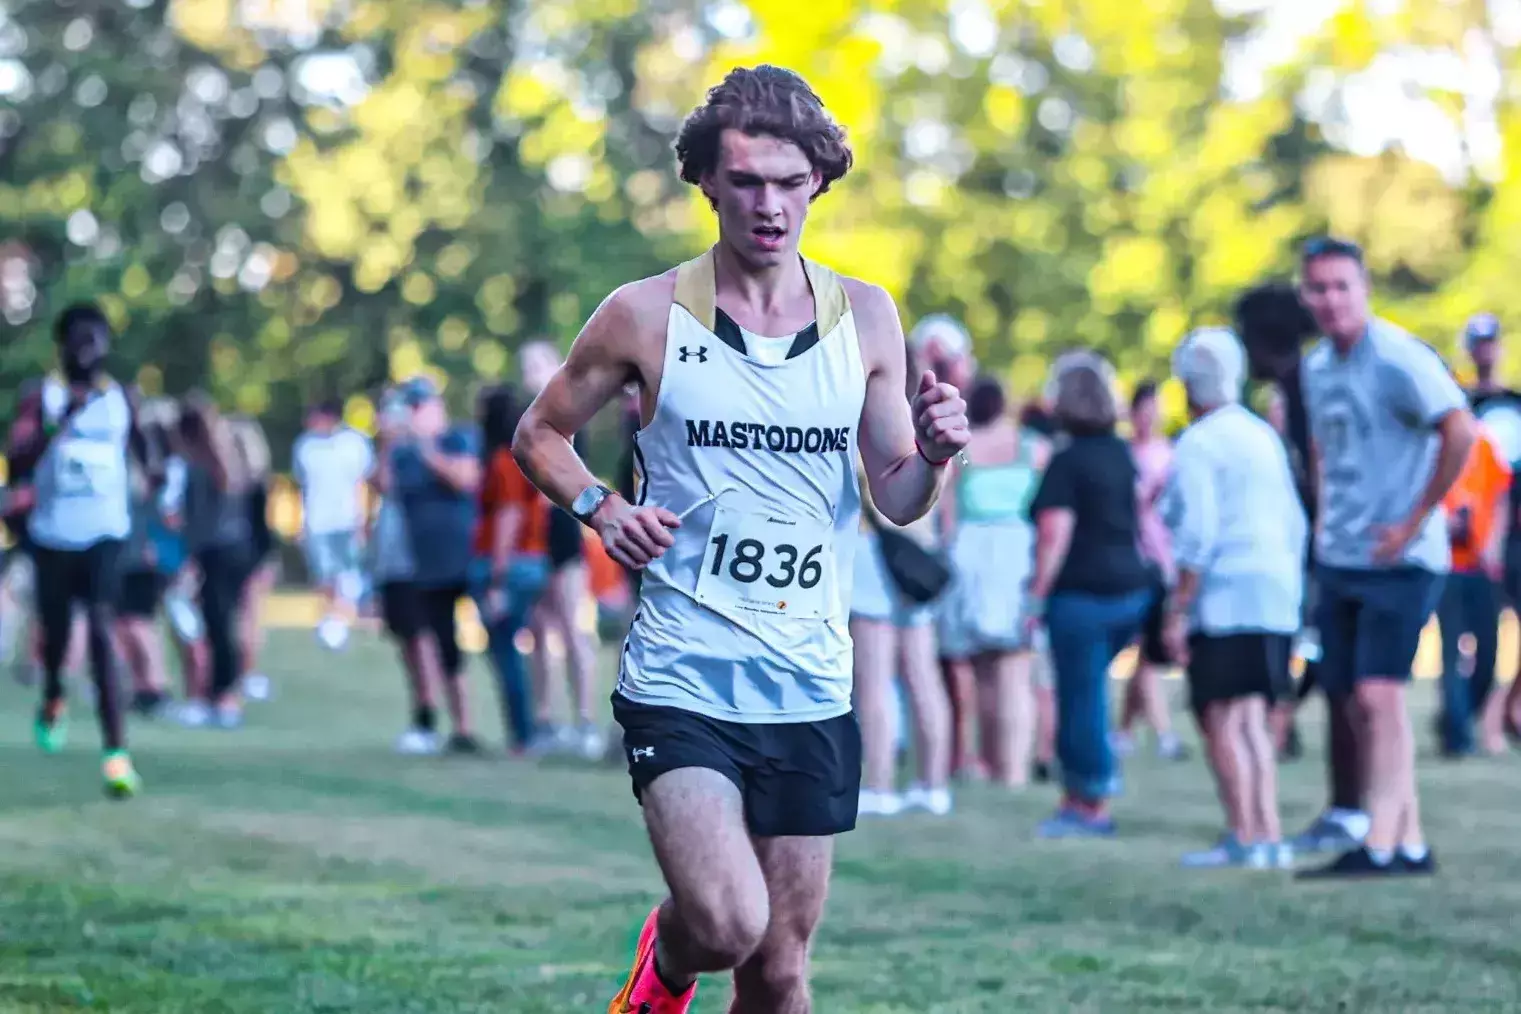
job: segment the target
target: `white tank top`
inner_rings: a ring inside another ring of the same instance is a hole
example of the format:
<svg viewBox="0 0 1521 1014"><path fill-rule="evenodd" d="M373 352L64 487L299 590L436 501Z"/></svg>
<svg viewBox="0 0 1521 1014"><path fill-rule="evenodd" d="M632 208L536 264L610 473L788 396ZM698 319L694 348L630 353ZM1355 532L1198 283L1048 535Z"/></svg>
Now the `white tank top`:
<svg viewBox="0 0 1521 1014"><path fill-rule="evenodd" d="M37 466L35 485L37 500L28 523L29 534L38 545L52 549L79 550L107 539L125 539L131 532L130 491L127 456L132 413L124 392L115 382L107 381L52 439ZM48 426L58 425L67 407L68 391L63 381L48 377L43 386L43 415Z"/></svg>
<svg viewBox="0 0 1521 1014"><path fill-rule="evenodd" d="M683 519L672 547L645 570L638 609L620 661L619 693L635 702L683 709L721 720L750 723L810 722L836 717L850 711L853 653L847 625L860 502L855 466L866 379L852 313L838 276L815 263L804 261L815 299L816 323L796 337L790 358L768 364L734 347L745 345L736 325L715 308L712 251L678 268L657 402L651 422L634 436L640 503L665 507Z"/></svg>

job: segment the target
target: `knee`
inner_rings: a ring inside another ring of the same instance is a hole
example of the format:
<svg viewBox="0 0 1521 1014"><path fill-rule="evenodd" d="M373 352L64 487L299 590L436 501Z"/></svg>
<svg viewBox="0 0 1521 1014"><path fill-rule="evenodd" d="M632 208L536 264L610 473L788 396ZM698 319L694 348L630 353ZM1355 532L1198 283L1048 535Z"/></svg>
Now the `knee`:
<svg viewBox="0 0 1521 1014"><path fill-rule="evenodd" d="M712 971L727 970L741 966L754 955L765 937L770 917L769 902L764 893L738 891L711 894L695 903L679 907L682 922L689 938L703 954Z"/></svg>
<svg viewBox="0 0 1521 1014"><path fill-rule="evenodd" d="M737 995L753 1004L754 1009L777 1010L791 1010L790 1001L806 992L809 951L807 937L784 933L772 935L735 974Z"/></svg>

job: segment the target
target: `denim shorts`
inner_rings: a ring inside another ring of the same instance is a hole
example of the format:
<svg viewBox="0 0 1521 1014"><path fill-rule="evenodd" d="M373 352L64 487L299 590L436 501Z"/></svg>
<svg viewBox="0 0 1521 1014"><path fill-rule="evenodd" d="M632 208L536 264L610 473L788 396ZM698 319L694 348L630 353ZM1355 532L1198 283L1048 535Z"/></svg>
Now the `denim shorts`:
<svg viewBox="0 0 1521 1014"><path fill-rule="evenodd" d="M1408 680L1424 628L1440 597L1445 576L1415 567L1380 569L1347 569L1322 566L1317 568L1318 600L1315 613L1322 653L1318 682L1332 698L1350 695L1359 681L1370 679Z"/></svg>
<svg viewBox="0 0 1521 1014"><path fill-rule="evenodd" d="M331 533L307 534L304 545L308 570L312 583L321 586L333 585L344 575L358 570L360 559L359 543L357 533L351 530Z"/></svg>

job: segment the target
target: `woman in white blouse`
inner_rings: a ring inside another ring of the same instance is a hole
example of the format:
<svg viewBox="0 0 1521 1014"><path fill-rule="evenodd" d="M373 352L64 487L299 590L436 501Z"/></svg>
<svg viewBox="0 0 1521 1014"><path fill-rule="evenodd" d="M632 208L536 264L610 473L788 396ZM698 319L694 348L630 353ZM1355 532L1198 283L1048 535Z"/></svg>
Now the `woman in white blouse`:
<svg viewBox="0 0 1521 1014"><path fill-rule="evenodd" d="M1184 857L1185 866L1288 867L1293 859L1282 839L1278 813L1276 759L1267 719L1272 703L1291 692L1289 669L1292 637L1299 628L1307 525L1283 443L1271 426L1239 404L1246 371L1245 353L1232 331L1212 327L1190 334L1175 352L1172 370L1185 386L1192 423L1176 443L1173 476L1164 513L1172 530L1178 577L1166 614L1164 636L1175 656L1186 664L1193 710L1201 728L1227 820L1227 831L1216 847Z"/></svg>

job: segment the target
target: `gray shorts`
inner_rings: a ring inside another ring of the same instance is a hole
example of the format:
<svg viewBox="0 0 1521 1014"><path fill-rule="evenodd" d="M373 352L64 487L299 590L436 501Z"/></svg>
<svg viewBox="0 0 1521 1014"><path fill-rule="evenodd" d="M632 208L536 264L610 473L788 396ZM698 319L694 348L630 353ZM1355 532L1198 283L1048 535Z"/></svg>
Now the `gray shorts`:
<svg viewBox="0 0 1521 1014"><path fill-rule="evenodd" d="M324 587L334 585L341 575L358 571L360 559L358 535L353 531L306 535L304 547L310 580L315 585Z"/></svg>
<svg viewBox="0 0 1521 1014"><path fill-rule="evenodd" d="M859 539L855 552L851 617L887 623L899 628L916 627L931 623L935 615L931 604L918 604L908 599L895 585L883 559L879 542L873 534L865 533Z"/></svg>

